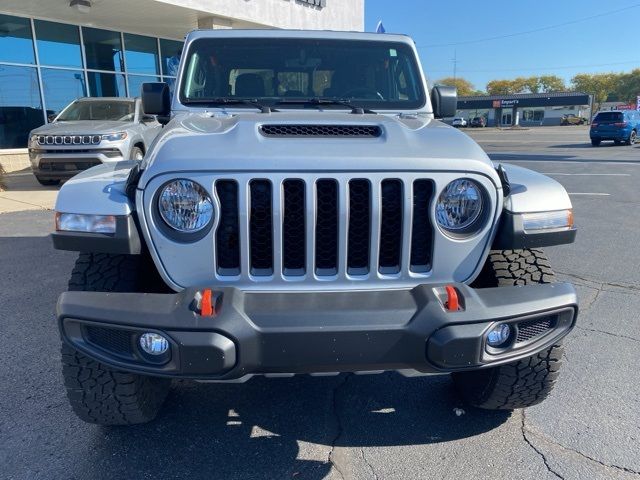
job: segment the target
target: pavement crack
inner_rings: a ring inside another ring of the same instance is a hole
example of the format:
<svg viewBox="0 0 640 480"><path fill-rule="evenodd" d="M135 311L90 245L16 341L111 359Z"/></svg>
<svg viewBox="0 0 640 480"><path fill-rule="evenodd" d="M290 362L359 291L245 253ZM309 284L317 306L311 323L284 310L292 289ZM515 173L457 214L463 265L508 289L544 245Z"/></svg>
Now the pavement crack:
<svg viewBox="0 0 640 480"><path fill-rule="evenodd" d="M360 452L362 460L363 460L368 467L372 475L372 479L379 480L379 476L377 474L373 466L367 459L363 447L360 447Z"/></svg>
<svg viewBox="0 0 640 480"><path fill-rule="evenodd" d="M528 438L527 433L528 430L525 424L525 415L524 410L521 413L521 433L524 441L538 454L544 463L547 470L556 477L560 479L564 480L564 477L557 472L551 468L545 455L539 448L534 445L532 441Z"/></svg>
<svg viewBox="0 0 640 480"><path fill-rule="evenodd" d="M332 394L332 414L335 419L336 429L336 433L330 444L330 449L328 454L327 461L331 463L343 480L345 479L342 469L334 455L336 446L342 435L344 430L343 428L341 414L340 416L338 405L338 396L339 392L346 384L349 379L353 374L348 373L344 375L343 380L337 383L334 388Z"/></svg>
<svg viewBox="0 0 640 480"><path fill-rule="evenodd" d="M596 464L607 469L612 469L617 471L640 476L640 470L636 470L614 464L609 464L583 453L577 449L571 448L545 436L539 434L526 426L525 422L526 418L523 410L522 415L521 431L525 442L535 450L542 458L549 471L559 478L564 478L556 472L550 469L545 456L538 448L533 445L532 441L528 438L527 433L540 438L554 446L560 449L574 454L588 461Z"/></svg>
<svg viewBox="0 0 640 480"><path fill-rule="evenodd" d="M640 339L633 337L625 335L612 333L612 332L605 331L597 329L585 327L580 325L576 325L575 328L583 331L587 331L591 332L598 333L614 337L619 338L625 339L637 342L640 342Z"/></svg>
<svg viewBox="0 0 640 480"><path fill-rule="evenodd" d="M556 271L556 274L562 275L573 279L589 283L590 285L580 284L583 286L589 288L595 289L599 291L611 291L609 290L605 290L604 287L608 287L636 292L640 292L640 285L624 283L614 282L604 282L597 280L574 274L566 272Z"/></svg>

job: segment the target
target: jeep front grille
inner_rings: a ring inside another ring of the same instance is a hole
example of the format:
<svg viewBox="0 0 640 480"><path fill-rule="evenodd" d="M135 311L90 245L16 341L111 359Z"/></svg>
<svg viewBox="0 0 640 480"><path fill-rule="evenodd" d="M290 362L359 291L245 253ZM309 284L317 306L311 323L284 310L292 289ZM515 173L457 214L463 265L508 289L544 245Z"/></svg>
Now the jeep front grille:
<svg viewBox="0 0 640 480"><path fill-rule="evenodd" d="M101 135L38 135L37 140L39 145L96 145L101 143Z"/></svg>
<svg viewBox="0 0 640 480"><path fill-rule="evenodd" d="M217 277L222 280L237 279L239 275L254 281L265 281L275 277L293 281L311 278L321 281L347 277L355 280L376 277L391 279L402 275L427 274L431 269L433 238L430 210L434 189L432 180L408 178L298 178L294 174L276 179L249 178L216 180L214 188L220 210L215 235L215 259Z"/></svg>

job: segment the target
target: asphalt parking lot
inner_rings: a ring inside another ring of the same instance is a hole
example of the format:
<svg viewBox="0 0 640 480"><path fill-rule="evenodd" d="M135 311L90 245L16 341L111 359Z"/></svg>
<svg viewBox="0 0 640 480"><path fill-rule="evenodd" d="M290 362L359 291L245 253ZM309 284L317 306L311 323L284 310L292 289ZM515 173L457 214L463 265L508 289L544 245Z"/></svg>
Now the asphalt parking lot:
<svg viewBox="0 0 640 480"><path fill-rule="evenodd" d="M462 479L466 478L517 479L639 479L640 473L640 377L638 373L640 289L640 201L637 185L640 180L640 146L590 147L584 126L522 130L469 130L495 161L515 163L548 174L563 184L571 195L579 231L576 244L546 250L559 277L577 284L580 297L579 325L565 341L566 353L560 381L549 400L531 409L509 413L476 410L463 405L446 377L405 378L393 373L366 376L298 377L283 379L254 379L243 385L176 382L160 417L152 424L123 428L108 428L85 424L73 415L65 397L58 357L59 341L54 321L55 300L64 289L75 258L74 253L53 251L47 235L52 225L52 213L41 208L0 214L0 337L5 341L0 354L0 479L190 478L259 479ZM45 193L25 176L9 180ZM55 197L55 189L42 195Z"/></svg>

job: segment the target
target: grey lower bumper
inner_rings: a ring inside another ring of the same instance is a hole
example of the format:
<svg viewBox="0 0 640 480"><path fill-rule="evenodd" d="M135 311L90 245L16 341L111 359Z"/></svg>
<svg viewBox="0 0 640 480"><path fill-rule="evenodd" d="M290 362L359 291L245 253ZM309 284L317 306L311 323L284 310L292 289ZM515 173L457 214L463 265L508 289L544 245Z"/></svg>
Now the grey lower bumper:
<svg viewBox="0 0 640 480"><path fill-rule="evenodd" d="M194 309L193 299L198 289L192 288L176 294L140 294L85 292L66 292L60 298L58 304L59 327L64 340L93 358L119 369L162 376L228 380L241 378L249 374L302 373L412 369L422 372L443 372L485 368L527 357L557 342L571 330L577 317L577 301L574 288L569 284L557 284L475 290L463 284L455 284L463 308L452 313L444 307L440 285L420 285L411 290L354 292L250 293L231 288L214 289L219 298L215 317L202 317ZM149 331L161 333L169 339L171 352L160 362L145 356L138 347L139 334ZM506 348L492 349L486 345L487 333L498 321L512 324L513 340Z"/></svg>

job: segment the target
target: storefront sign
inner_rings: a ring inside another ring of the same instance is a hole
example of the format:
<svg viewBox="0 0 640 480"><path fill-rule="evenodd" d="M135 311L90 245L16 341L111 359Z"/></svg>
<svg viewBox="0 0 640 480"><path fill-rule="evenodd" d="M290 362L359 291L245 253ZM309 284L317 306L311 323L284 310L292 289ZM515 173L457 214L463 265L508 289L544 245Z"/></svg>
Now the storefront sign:
<svg viewBox="0 0 640 480"><path fill-rule="evenodd" d="M493 108L505 108L514 107L518 105L519 101L518 99L514 99L508 100L502 99L504 100L493 100L492 102Z"/></svg>
<svg viewBox="0 0 640 480"><path fill-rule="evenodd" d="M636 108L636 106L632 104L627 104L623 105L618 105L614 108L617 110L635 110Z"/></svg>

